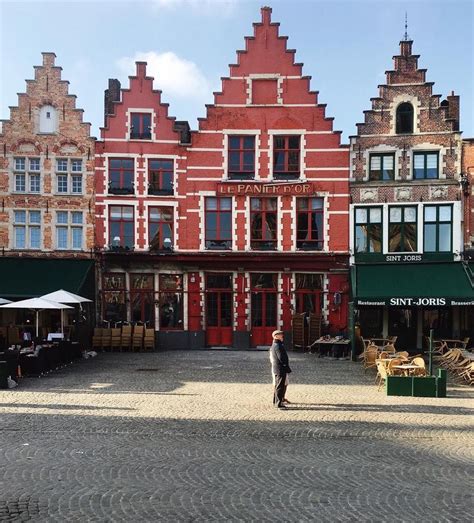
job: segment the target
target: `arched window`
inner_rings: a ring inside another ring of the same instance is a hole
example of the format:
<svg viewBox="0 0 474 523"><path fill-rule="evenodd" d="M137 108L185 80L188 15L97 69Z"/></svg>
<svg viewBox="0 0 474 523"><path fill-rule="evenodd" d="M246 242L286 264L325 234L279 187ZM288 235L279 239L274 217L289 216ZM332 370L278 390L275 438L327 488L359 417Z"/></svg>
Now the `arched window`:
<svg viewBox="0 0 474 523"><path fill-rule="evenodd" d="M397 107L396 118L396 133L399 134L413 133L414 125L414 112L413 107L411 103L406 102L401 104Z"/></svg>
<svg viewBox="0 0 474 523"><path fill-rule="evenodd" d="M57 116L56 109L50 105L46 105L40 108L39 119L39 133L55 133L57 125Z"/></svg>

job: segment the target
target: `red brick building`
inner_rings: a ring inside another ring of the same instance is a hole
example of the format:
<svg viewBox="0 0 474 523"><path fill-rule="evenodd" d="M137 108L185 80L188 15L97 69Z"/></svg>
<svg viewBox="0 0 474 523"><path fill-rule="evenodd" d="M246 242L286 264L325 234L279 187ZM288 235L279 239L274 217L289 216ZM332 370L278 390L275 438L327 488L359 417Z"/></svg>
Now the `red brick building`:
<svg viewBox="0 0 474 523"><path fill-rule="evenodd" d="M411 40L406 36L400 43L400 53L393 57L394 68L386 72L386 83L379 86L379 95L371 99L372 108L364 112L364 122L357 124L358 134L351 138L351 271L354 302L362 336L366 338L396 336L398 349L416 352L426 346L426 338L433 328L435 337L447 339L472 336L474 292L470 275L472 268L462 260L465 246L466 211L469 200L462 172L462 141L460 127L460 97L452 93L445 98L433 93L433 82L426 80L426 70L418 66L419 55L413 54Z"/></svg>
<svg viewBox="0 0 474 523"><path fill-rule="evenodd" d="M94 140L90 135L90 124L83 122L83 110L76 107L76 96L69 93L69 82L61 78L61 67L55 65L55 53L43 53L43 64L35 67L34 79L26 80L26 92L18 94L18 106L10 108L10 118L3 121L0 136L0 296L15 299L41 295L62 288L94 298L94 183ZM16 313L4 311L4 315ZM4 316L4 320L15 319Z"/></svg>
<svg viewBox="0 0 474 523"><path fill-rule="evenodd" d="M168 116L167 106L161 103L160 92L153 89L153 79L146 76L146 64L140 62L128 89L121 90L117 82L111 79L106 96L106 123L96 153L96 243L101 253L101 291L102 317L110 321L141 321L156 326L160 343L168 347L232 346L245 347L269 344L271 331L279 327L289 334L294 313L310 312L320 316L331 332L346 329L348 296L349 150L340 144L340 133L333 130L333 122L310 88L310 77L303 75L301 64L295 62L293 50L287 49L287 38L279 35L279 24L271 22L271 8L262 8L262 22L254 24L254 35L246 38L245 50L239 51L237 63L230 65L230 75L222 79L222 91L215 94L214 104L207 106L207 117L200 119L199 130L190 132L186 122L177 122Z"/></svg>

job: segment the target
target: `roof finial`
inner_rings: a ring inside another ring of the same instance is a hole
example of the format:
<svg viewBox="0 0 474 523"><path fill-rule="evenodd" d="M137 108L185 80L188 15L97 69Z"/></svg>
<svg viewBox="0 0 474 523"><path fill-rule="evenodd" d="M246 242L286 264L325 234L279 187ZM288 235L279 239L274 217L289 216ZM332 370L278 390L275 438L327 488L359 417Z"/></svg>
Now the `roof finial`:
<svg viewBox="0 0 474 523"><path fill-rule="evenodd" d="M409 40L409 38L407 30L408 25L407 18L407 12L405 12L405 27L404 40L407 41Z"/></svg>

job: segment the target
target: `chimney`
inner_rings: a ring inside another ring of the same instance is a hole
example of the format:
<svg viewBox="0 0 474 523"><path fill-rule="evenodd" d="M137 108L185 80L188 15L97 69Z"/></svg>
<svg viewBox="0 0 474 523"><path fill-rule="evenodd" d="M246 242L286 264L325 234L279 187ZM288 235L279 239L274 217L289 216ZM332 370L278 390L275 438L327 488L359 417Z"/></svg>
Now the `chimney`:
<svg viewBox="0 0 474 523"><path fill-rule="evenodd" d="M120 101L121 95L121 82L117 79L108 79L108 89L105 90L104 95L104 125L107 125L107 115L114 115L114 102Z"/></svg>
<svg viewBox="0 0 474 523"><path fill-rule="evenodd" d="M272 8L268 6L261 7L262 24L267 25L269 25L271 22L271 18Z"/></svg>
<svg viewBox="0 0 474 523"><path fill-rule="evenodd" d="M400 55L404 57L409 57L412 53L412 47L413 41L411 40L402 40L400 43Z"/></svg>
<svg viewBox="0 0 474 523"><path fill-rule="evenodd" d="M54 52L42 52L43 62L43 67L54 67L55 65L55 60L56 56Z"/></svg>
<svg viewBox="0 0 474 523"><path fill-rule="evenodd" d="M175 121L174 124L174 131L178 132L180 135L180 143L183 144L190 144L191 142L190 127L188 122L186 121Z"/></svg>
<svg viewBox="0 0 474 523"><path fill-rule="evenodd" d="M147 62L141 61L137 61L136 64L136 76L138 77L142 77L142 78L146 77L146 74Z"/></svg>
<svg viewBox="0 0 474 523"><path fill-rule="evenodd" d="M453 131L459 131L460 123L460 99L459 95L455 95L453 90L450 95L447 96L448 106L448 118L452 119L454 123L453 124Z"/></svg>

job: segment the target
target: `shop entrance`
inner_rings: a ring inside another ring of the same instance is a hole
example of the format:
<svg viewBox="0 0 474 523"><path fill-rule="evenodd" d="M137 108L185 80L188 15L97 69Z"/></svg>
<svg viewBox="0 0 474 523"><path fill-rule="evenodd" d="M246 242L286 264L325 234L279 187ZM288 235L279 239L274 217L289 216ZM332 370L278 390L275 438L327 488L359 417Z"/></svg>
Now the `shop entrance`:
<svg viewBox="0 0 474 523"><path fill-rule="evenodd" d="M251 346L254 347L265 345L271 345L272 341L272 332L277 329L277 274L262 273L264 274L251 274Z"/></svg>
<svg viewBox="0 0 474 523"><path fill-rule="evenodd" d="M232 292L232 274L206 274L206 342L207 346L232 346L232 311L233 307Z"/></svg>
<svg viewBox="0 0 474 523"><path fill-rule="evenodd" d="M397 336L396 346L397 350L402 350L412 352L416 351L417 347L417 308L413 307L409 308L389 308L388 335L391 336Z"/></svg>

